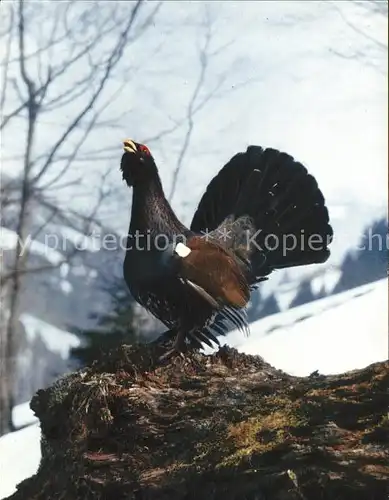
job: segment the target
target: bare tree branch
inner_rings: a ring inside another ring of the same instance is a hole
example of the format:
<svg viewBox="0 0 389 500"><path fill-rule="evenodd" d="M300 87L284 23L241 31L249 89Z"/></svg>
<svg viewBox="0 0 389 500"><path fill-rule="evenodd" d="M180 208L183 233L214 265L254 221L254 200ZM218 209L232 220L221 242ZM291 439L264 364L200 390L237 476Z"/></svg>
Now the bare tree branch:
<svg viewBox="0 0 389 500"><path fill-rule="evenodd" d="M364 65L372 68L384 76L386 75L386 72L382 69L380 65L373 63L370 59L364 52L357 50L352 54L345 54L334 49L330 47L329 52L343 59L348 60L362 61Z"/></svg>
<svg viewBox="0 0 389 500"><path fill-rule="evenodd" d="M337 11L344 22L348 26L355 32L371 42L378 47L386 51L388 50L388 46L366 32L350 21L339 6L335 2L331 2L333 6ZM377 2L372 2L371 0L363 2L365 5L369 3L374 4L375 7L377 7ZM358 5L361 5L361 2L354 2Z"/></svg>
<svg viewBox="0 0 389 500"><path fill-rule="evenodd" d="M9 88L20 102L4 118L1 127L3 131L13 118L22 115L27 125L25 143L21 142L22 155L18 159L23 166L20 178L12 180L1 186L1 205L16 206L15 220L16 246L11 252L12 261L0 275L2 284L7 284L8 316L5 327L0 333L0 364L4 366L7 380L0 383L0 402L6 413L0 417L0 434L11 425L10 410L12 403L12 384L17 349L16 328L22 281L26 274L44 272L69 262L77 253L76 245L56 263L51 262L42 266L29 266L29 251L22 252L22 245L26 240L31 209L38 206L48 210L44 215L44 219L34 231L33 239L37 238L53 220L62 220L69 227L85 235L93 226L99 225L99 211L111 192L105 181L111 169L101 177L99 192L92 207L89 202L88 213L83 215L70 208L64 210L56 200L49 201L46 195L54 190L69 188L75 181L68 178L63 179L64 175L77 160L82 146L104 112L125 87L125 82L98 107L99 99L103 97L103 91L112 77L130 41L139 38L150 24L161 3L152 8L140 24L136 24L143 0L133 3L128 15L123 18L123 11L118 6L90 4L83 10L73 9L75 2L69 2L66 7L53 3L48 8L55 9L46 41L42 32L37 33L36 39L38 47L29 53L26 23L32 23L31 16L26 14L27 6L23 0L19 0L8 31L7 64L3 65L3 75L8 76L11 62L15 62L18 66L7 80L13 85ZM33 158L36 130L41 124L42 113L57 110L75 99L84 99L84 103L51 146L47 154ZM83 75L64 90L59 79L66 76L73 67L85 61ZM16 30L18 54L16 58L11 57L11 38ZM66 41L68 48L60 58L54 55L53 49ZM5 106L9 93L3 89L0 98L1 104ZM89 28L94 34L85 42L85 34ZM58 170L52 170L59 162L63 162ZM74 23L74 13L79 19L79 23ZM91 49L97 53L95 62ZM60 32L60 23L64 29ZM104 43L107 36L109 43Z"/></svg>
<svg viewBox="0 0 389 500"><path fill-rule="evenodd" d="M9 28L6 33L8 37L6 45L3 72L2 79L3 77L3 86L1 91L0 106L0 112L2 117L4 105L6 97L6 93L8 77L8 71L10 60L10 49L12 37L12 32L14 24L14 11L12 7L10 9L10 13Z"/></svg>
<svg viewBox="0 0 389 500"><path fill-rule="evenodd" d="M204 47L200 49L199 55L200 69L199 75L192 95L188 105L186 118L187 120L187 128L183 143L180 150L173 173L171 189L167 199L171 201L174 195L176 188L179 174L182 167L183 161L188 149L193 131L194 125L194 116L196 112L195 107L196 101L204 83L206 73L209 63L209 48L211 40L211 32L210 23L207 22L205 36Z"/></svg>
<svg viewBox="0 0 389 500"><path fill-rule="evenodd" d="M221 96L227 92L231 92L252 82L247 81L233 86L223 92L222 89L228 78L229 70L224 71L219 77L215 85L200 98L200 95L205 86L206 75L212 60L221 54L233 44L233 41L228 41L215 49L211 49L212 39L213 35L212 31L214 26L209 9L205 9L205 22L202 24L205 30L203 46L199 48L199 56L200 70L193 92L189 101L185 118L172 127L173 131L179 127L183 121L187 127L181 147L179 151L172 177L172 181L168 199L171 202L174 196L177 186L180 173L182 169L184 160L188 151L192 137L195 123L194 118L211 100Z"/></svg>
<svg viewBox="0 0 389 500"><path fill-rule="evenodd" d="M108 60L104 74L96 90L92 95L89 101L83 109L73 121L52 148L45 162L41 168L39 173L34 177L33 182L34 183L38 182L46 172L58 150L62 147L66 140L88 112L92 109L100 95L113 69L120 59L127 41L129 32L138 13L141 4L141 0L139 0L133 10L126 26L120 35L117 43Z"/></svg>
<svg viewBox="0 0 389 500"><path fill-rule="evenodd" d="M51 83L65 73L69 72L72 66L79 61L90 52L93 47L104 39L105 36L114 32L117 30L117 26L113 24L113 25L96 33L95 37L87 44L83 45L81 50L77 52L74 56L55 68L49 68L49 72L50 78L40 86L33 90L35 91L30 95L34 97L44 97L49 83ZM4 128L12 118L19 115L28 105L28 99L22 101L20 105L6 116L1 125L0 130ZM86 79L82 79L74 84L70 90L65 91L65 93L55 98L52 102L48 103L48 108L64 97L67 96L82 83L91 79L91 75L90 73ZM135 18L142 0L138 0L138 1L130 18L130 29ZM40 56L43 52L39 51L36 53ZM25 65L26 59L24 55L23 65ZM20 63L20 57L16 60ZM70 32L67 32L67 36L69 37ZM48 47L52 50L52 45ZM24 46L23 48L23 55L24 53ZM68 104L69 100L65 103ZM72 97L74 100L74 95Z"/></svg>
<svg viewBox="0 0 389 500"><path fill-rule="evenodd" d="M354 1L355 4L364 9L382 15L386 17L388 16L388 4L387 0L364 0L360 1L356 0L348 0L350 1Z"/></svg>

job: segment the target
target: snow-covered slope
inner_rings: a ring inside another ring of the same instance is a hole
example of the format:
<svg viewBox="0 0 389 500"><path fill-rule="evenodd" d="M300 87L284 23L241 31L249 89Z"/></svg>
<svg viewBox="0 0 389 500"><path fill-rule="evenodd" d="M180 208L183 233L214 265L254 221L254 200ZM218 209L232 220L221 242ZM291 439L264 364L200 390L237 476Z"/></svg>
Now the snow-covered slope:
<svg viewBox="0 0 389 500"><path fill-rule="evenodd" d="M15 379L15 395L17 402L21 402L29 400L38 389L47 387L53 383L57 377L67 372L72 369L72 363L69 357L71 349L79 346L80 342L79 338L75 335L54 326L30 314L24 313L20 315L20 343L17 361L17 375Z"/></svg>
<svg viewBox="0 0 389 500"><path fill-rule="evenodd" d="M40 448L40 428L38 424L34 424L21 430L6 435L0 438L0 499L6 498L15 492L17 484L36 473L39 465L41 455Z"/></svg>
<svg viewBox="0 0 389 500"><path fill-rule="evenodd" d="M316 370L323 374L331 374L364 367L371 363L388 359L388 281L384 279L377 282L362 286L343 293L324 298L265 318L251 324L249 338L243 337L241 332L233 331L228 334L223 343L236 348L239 352L261 355L267 361L278 368L297 376L305 376ZM204 352L212 352L209 348Z"/></svg>
<svg viewBox="0 0 389 500"><path fill-rule="evenodd" d="M75 335L55 327L29 314L25 313L20 316L20 320L24 326L29 341L32 342L38 335L51 352L59 354L64 359L68 359L70 350L80 345L80 339Z"/></svg>
<svg viewBox="0 0 389 500"><path fill-rule="evenodd" d="M12 417L15 428L24 427L23 429L8 434L0 438L0 499L6 498L15 492L17 484L36 473L38 468L41 456L40 447L40 427L36 417L30 407L30 403L27 402L14 407Z"/></svg>
<svg viewBox="0 0 389 500"><path fill-rule="evenodd" d="M13 408L12 413L12 418L13 424L17 429L28 426L32 424L37 423L38 420L33 411L31 410L29 400L27 402L17 405Z"/></svg>

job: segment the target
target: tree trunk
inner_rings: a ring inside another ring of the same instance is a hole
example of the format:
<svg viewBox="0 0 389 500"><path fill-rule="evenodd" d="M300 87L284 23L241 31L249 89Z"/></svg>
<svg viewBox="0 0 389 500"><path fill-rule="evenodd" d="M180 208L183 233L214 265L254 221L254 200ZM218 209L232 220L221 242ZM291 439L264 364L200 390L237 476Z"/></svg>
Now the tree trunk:
<svg viewBox="0 0 389 500"><path fill-rule="evenodd" d="M8 376L8 364L6 361L6 356L5 351L7 350L7 346L5 344L5 337L2 333L1 346L1 350L0 357L1 355L0 373L0 436L12 431L13 430L12 415L12 409L13 403L11 397L11 391L9 390L10 382Z"/></svg>
<svg viewBox="0 0 389 500"><path fill-rule="evenodd" d="M16 366L19 341L17 324L19 317L19 308L22 278L23 272L25 268L28 254L27 249L22 250L26 237L27 224L28 218L28 206L29 198L28 181L25 177L19 212L16 233L18 237L14 254L11 275L7 283L2 283L2 288L7 288L7 293L4 292L2 308L6 311L4 325L1 332L1 348L0 352L1 378L1 390L0 435L14 430L12 419L12 409L14 405L14 385L17 374Z"/></svg>
<svg viewBox="0 0 389 500"><path fill-rule="evenodd" d="M9 370L11 364L8 357L11 350L8 344L9 339L8 338L7 331L8 317L6 304L7 292L6 294L7 288L4 283L1 283L0 296L0 436L12 431L13 430L12 413L13 402L12 381Z"/></svg>

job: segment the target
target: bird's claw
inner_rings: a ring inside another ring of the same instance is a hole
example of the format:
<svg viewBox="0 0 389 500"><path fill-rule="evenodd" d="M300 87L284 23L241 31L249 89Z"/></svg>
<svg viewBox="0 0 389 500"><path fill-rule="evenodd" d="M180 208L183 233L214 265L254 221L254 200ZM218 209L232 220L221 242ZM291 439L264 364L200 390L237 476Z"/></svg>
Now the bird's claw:
<svg viewBox="0 0 389 500"><path fill-rule="evenodd" d="M184 362L186 359L185 354L179 349L176 347L174 347L158 358L159 361L165 361L170 359L174 357L175 356L181 358Z"/></svg>

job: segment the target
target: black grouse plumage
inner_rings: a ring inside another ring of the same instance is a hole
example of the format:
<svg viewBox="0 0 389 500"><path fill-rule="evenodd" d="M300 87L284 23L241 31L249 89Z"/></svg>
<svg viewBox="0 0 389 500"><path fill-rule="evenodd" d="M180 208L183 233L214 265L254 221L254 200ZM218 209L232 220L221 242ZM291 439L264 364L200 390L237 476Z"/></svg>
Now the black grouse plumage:
<svg viewBox="0 0 389 500"><path fill-rule="evenodd" d="M226 333L226 322L247 331L245 308L221 302L215 307L215 297L206 298L212 288L207 280L207 261L192 273L192 281L186 279L187 259L179 257L175 252L178 234L194 250L199 235L221 248L220 259L216 260L221 276L235 266L251 290L277 269L325 262L330 254L328 247L332 240L333 233L323 195L314 178L303 165L287 154L273 149L264 149L258 146L249 146L247 151L236 154L211 181L201 199L189 229L185 227L177 218L165 197L154 160L147 148L129 140L121 164L124 179L134 188L132 212L128 241L130 247L136 232L149 235L150 246L145 249L128 248L124 264L124 278L135 299L165 324L169 329L164 338L178 337L196 348L218 342L217 337ZM155 238L163 239L168 243L162 250L155 247ZM210 250L206 247L193 254L197 259Z"/></svg>

